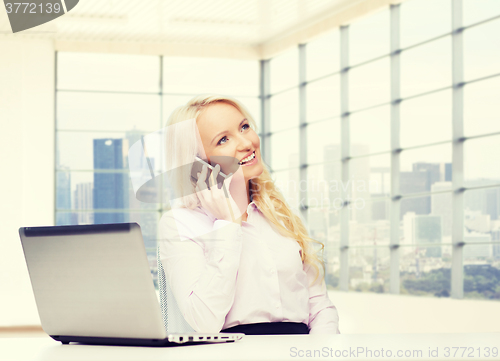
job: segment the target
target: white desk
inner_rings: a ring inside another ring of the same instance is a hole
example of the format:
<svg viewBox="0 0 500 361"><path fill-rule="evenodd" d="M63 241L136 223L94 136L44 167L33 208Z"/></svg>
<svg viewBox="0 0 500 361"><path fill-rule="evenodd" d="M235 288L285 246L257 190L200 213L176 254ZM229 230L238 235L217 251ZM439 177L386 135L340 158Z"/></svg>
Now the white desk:
<svg viewBox="0 0 500 361"><path fill-rule="evenodd" d="M159 348L103 346L93 346L76 344L64 345L49 338L0 338L0 361L23 361L46 360L55 361L104 360L109 361L196 360L336 360L340 359L369 360L500 360L500 333L482 333L480 334L411 334L377 335L350 335L346 334L327 336L298 335L290 336L245 336L241 341L225 344L208 344L192 346ZM463 349L458 349L454 358L452 347L468 347L462 357ZM372 350L372 356L360 352L356 355L356 350ZM436 357L429 356L429 351L439 349ZM497 356L493 357L491 353L494 346L499 350ZM450 355L446 358L445 347L450 347ZM396 354L399 349L403 352L403 357ZM486 356L488 346L490 351L490 357ZM421 352L411 356L413 350ZM380 353L377 358L376 350ZM380 355L384 351L384 358ZM388 356L389 349L392 354Z"/></svg>

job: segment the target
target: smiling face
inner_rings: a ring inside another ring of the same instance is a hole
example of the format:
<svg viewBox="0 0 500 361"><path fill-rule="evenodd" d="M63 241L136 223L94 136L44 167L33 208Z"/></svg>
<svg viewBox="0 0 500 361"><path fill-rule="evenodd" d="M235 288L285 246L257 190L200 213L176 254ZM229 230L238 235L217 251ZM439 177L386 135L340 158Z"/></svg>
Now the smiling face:
<svg viewBox="0 0 500 361"><path fill-rule="evenodd" d="M263 172L263 168L260 150L260 139L253 129L250 128L249 122L238 109L231 105L221 102L210 105L206 108L197 119L197 124L205 153L209 161L211 157L220 156L226 156L236 158L239 162L242 168L245 181L257 177ZM224 166L221 166L221 170L224 171Z"/></svg>

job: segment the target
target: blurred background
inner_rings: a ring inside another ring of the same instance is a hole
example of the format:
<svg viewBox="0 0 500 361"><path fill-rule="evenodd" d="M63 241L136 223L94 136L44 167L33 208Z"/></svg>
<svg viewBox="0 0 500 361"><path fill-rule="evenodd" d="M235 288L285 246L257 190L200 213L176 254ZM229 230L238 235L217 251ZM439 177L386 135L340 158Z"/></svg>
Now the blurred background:
<svg viewBox="0 0 500 361"><path fill-rule="evenodd" d="M140 223L155 284L157 223L169 206L168 202L139 203L130 182L127 156L129 147L143 136L163 128L172 110L201 92L234 96L247 106L257 123L264 158L276 182L297 214L305 220L312 237L325 244L326 280L330 297L339 310L341 333L460 332L500 332L500 0L412 0L400 1L296 0L92 1L81 1L73 11L45 25L13 35L6 14L0 9L0 139L3 196L0 219L0 327L40 325L17 230L22 226L133 222ZM165 172L161 160L152 156L156 174Z"/></svg>

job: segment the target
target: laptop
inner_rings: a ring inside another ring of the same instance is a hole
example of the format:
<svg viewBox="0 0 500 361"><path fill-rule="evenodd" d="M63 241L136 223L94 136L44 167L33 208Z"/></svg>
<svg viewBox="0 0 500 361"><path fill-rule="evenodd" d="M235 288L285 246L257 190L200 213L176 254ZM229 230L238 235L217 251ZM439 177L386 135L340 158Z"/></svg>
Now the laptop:
<svg viewBox="0 0 500 361"><path fill-rule="evenodd" d="M172 346L203 343L233 342L242 338L245 334L235 333L204 333L168 334L165 328L147 257L140 227L136 222L115 224L42 227L23 227L19 229L21 241L42 326L45 332L52 338L65 344L72 342L107 345L154 346Z"/></svg>

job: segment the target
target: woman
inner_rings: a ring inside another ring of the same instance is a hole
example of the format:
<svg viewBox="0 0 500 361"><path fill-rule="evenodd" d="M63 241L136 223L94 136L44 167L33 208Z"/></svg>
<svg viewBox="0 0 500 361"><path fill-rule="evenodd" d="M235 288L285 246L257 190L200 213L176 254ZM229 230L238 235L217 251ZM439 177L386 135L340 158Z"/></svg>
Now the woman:
<svg viewBox="0 0 500 361"><path fill-rule="evenodd" d="M293 213L274 183L262 161L259 140L252 117L241 103L229 97L209 96L198 96L173 112L169 120L167 129L174 129L174 125L186 124L182 134L167 131L167 163L171 166L193 162L195 156L208 160L226 157L236 158L240 167L236 173L224 181L224 187L229 190L227 198L221 186L215 186L214 180L221 168L217 164L208 187L204 180L208 174L205 166L196 181L185 181L189 177L186 173L178 175L175 185L178 196L183 196L180 204L164 215L160 222L160 256L168 281L186 321L198 332L242 332L246 334L278 334L339 333L337 310L328 297L324 279L322 263L314 249L319 242L310 239L300 218ZM186 134L196 132L196 126L199 132L195 141L186 141ZM182 122L191 118L193 126Z"/></svg>

